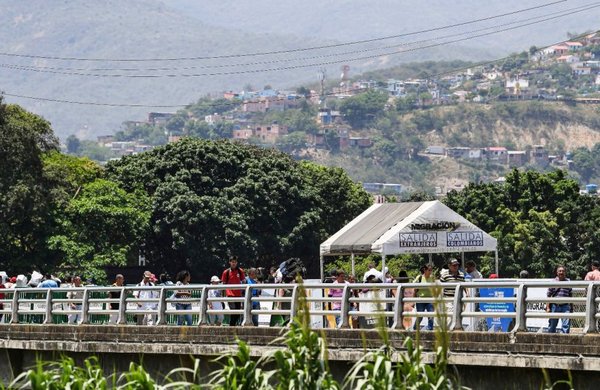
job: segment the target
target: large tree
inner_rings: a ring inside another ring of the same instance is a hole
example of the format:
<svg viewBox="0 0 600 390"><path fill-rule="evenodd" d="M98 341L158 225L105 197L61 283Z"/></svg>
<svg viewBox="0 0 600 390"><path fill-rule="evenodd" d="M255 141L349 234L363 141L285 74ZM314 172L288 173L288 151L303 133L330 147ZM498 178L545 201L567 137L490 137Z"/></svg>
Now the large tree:
<svg viewBox="0 0 600 390"><path fill-rule="evenodd" d="M204 277L221 269L229 255L239 255L246 266L253 265L269 266L292 256L302 257L315 273L318 262L318 244L368 206L370 197L341 170L321 167L308 163L299 163L278 151L224 141L210 141L187 139L140 155L125 158L107 165L108 175L128 191L143 188L151 198L151 231L146 242L147 259L171 271L187 267Z"/></svg>
<svg viewBox="0 0 600 390"><path fill-rule="evenodd" d="M340 111L351 126L355 128L361 128L366 126L373 122L376 118L384 112L385 105L388 99L387 93L370 89L369 91L348 98L343 100L340 106Z"/></svg>
<svg viewBox="0 0 600 390"><path fill-rule="evenodd" d="M516 276L523 269L527 269L537 277L553 277L556 265L566 264L572 278L581 276L589 263L600 255L600 241L596 234L600 221L600 203L597 198L580 195L577 182L566 176L566 172L559 170L548 173L542 173L531 171L523 172L514 169L506 178L506 184L471 184L462 191L449 193L445 201L449 206L483 229L489 232L497 238L503 276L510 277Z"/></svg>
<svg viewBox="0 0 600 390"><path fill-rule="evenodd" d="M13 271L27 270L34 266L43 267L50 263L45 248L45 242L54 224L52 211L53 205L52 191L44 174L43 165L43 154L58 148L58 142L52 131L49 123L42 118L32 114L15 105L5 105L0 98L0 266Z"/></svg>

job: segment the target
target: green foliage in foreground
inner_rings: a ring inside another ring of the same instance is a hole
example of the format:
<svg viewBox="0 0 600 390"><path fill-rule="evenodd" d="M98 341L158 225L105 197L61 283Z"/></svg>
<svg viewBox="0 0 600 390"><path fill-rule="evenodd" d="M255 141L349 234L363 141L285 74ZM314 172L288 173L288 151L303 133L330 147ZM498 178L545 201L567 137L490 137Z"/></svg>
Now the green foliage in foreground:
<svg viewBox="0 0 600 390"><path fill-rule="evenodd" d="M298 315L293 319L288 330L273 343L285 346L258 359L253 359L249 346L244 342L238 340L238 351L223 355L214 361L221 367L203 378L200 372L200 360L194 359L193 368L185 367L174 369L161 382L152 376L140 365L130 362L129 370L119 375L115 374L105 375L97 359L92 357L85 360L83 367L78 367L72 358L66 357L57 362L44 363L40 362L33 368L19 375L12 383L5 385L0 384L0 389L57 389L90 390L111 388L120 390L147 389L165 389L264 390L332 390L351 389L374 390L417 389L456 389L463 388L455 377L448 374L448 334L444 320L440 322L441 328L436 334L433 365L424 361L418 333L416 341L407 336L403 341L403 352L393 348L383 316L379 318L378 328L382 343L379 349L365 352L362 358L355 363L341 383L337 382L329 370L326 343L323 335L310 328L310 317L304 287L299 284ZM572 378L554 383L550 379L548 373L544 371L544 389L552 389L559 385L565 385L572 389Z"/></svg>

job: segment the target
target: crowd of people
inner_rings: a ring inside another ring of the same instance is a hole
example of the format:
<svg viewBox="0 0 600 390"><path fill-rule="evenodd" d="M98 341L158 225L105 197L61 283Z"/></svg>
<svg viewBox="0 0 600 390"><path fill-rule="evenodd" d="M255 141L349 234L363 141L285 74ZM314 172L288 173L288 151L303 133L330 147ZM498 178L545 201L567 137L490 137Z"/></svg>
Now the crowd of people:
<svg viewBox="0 0 600 390"><path fill-rule="evenodd" d="M401 283L428 284L438 281L442 283L457 283L483 278L474 261L467 261L463 270L458 259L451 258L441 269L436 279L432 264L423 264L417 277L410 281L405 271L400 271L397 277L392 276L387 268L381 273L372 262L363 276L363 283ZM191 281L190 271L182 270L176 275L176 283L172 282L166 273L157 278L151 271L145 271L137 287L174 286L182 288L169 289L169 300L177 311L177 325L192 326L192 290L188 286ZM210 278L210 285L255 285L261 283L293 283L292 272L286 272L285 262L279 267L272 267L268 271L262 268L251 268L247 270L240 268L237 257L229 258L229 265L220 276L215 275ZM220 301L219 298L241 298L244 294L244 288L208 289L208 322L212 325L241 325L243 302ZM49 274L35 273L10 277L4 272L0 272L0 299L5 298L2 289L21 288L46 288L83 287L84 283L79 275L68 276L61 280ZM136 323L140 325L155 325L159 294L159 289L133 290L132 296L137 299ZM327 279L332 285L327 291L328 297L337 299L327 304L329 310L341 312L344 287L356 283L355 275L348 275L342 270L336 270ZM66 293L66 297L72 301L67 305L71 312L68 316L68 324L81 323L83 289L74 289ZM404 312L414 311L430 313L425 329L434 330L434 304L430 302L416 303L404 303ZM107 306L111 311L108 323L117 323L120 305L121 291L114 289L107 294L111 300ZM432 298L434 293L430 287L402 289L404 297ZM551 333L559 332L570 333L570 322L568 318L561 318L561 327L557 330L559 318L550 318L547 331ZM573 311L573 303L547 303L546 311L552 313L565 313ZM547 297L572 298L572 289L568 287L548 288ZM588 281L600 281L600 262L594 262L589 273L584 278ZM350 306L349 324L355 328L361 327L357 317L350 312L359 310L359 303L353 302ZM414 322L411 318L405 318L404 328L421 328L422 317L418 316ZM558 266L555 281L568 281L566 266ZM356 297L380 289L366 288L349 290L352 296ZM290 318L285 316L272 316L270 325L284 325ZM291 296L290 288L274 289L274 296L282 297ZM117 274L111 287L120 287L126 285L123 275ZM455 288L442 288L442 297L451 298L455 295ZM291 304L287 302L275 302L273 309L288 310ZM264 291L260 288L250 288L251 297L259 297ZM338 314L329 326L339 326L343 319ZM454 311L453 302L445 302L446 312ZM259 315L252 315L252 324L259 326ZM260 302L252 300L252 310L260 309ZM387 289L384 293L391 297L396 293L396 289ZM528 271L521 271L520 278L529 278ZM85 285L94 286L94 280L87 280ZM498 278L497 274L489 274L490 279ZM286 267L294 267L295 263L289 263ZM191 313L181 314L187 310Z"/></svg>

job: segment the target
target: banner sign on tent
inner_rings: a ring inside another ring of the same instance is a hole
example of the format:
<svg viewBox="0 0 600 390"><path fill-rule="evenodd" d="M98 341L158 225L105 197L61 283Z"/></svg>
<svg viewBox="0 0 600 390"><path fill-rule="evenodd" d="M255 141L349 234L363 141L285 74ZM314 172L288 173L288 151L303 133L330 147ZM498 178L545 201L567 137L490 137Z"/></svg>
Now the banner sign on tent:
<svg viewBox="0 0 600 390"><path fill-rule="evenodd" d="M484 246L484 239L483 232L472 231L470 232L450 232L446 234L447 238L447 247L458 247L469 246L467 247Z"/></svg>
<svg viewBox="0 0 600 390"><path fill-rule="evenodd" d="M400 233L399 243L400 247L410 248L415 247L437 247L437 233L429 233L421 232L419 233Z"/></svg>

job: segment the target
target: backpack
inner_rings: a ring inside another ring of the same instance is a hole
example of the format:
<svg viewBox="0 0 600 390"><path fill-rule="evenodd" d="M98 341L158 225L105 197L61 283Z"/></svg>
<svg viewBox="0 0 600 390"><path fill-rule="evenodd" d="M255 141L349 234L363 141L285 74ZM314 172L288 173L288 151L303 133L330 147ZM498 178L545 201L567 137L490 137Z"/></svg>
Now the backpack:
<svg viewBox="0 0 600 390"><path fill-rule="evenodd" d="M298 275L304 278L306 273L306 269L302 261L298 258L291 258L281 263L280 267L280 271L283 277L283 282L293 282Z"/></svg>
<svg viewBox="0 0 600 390"><path fill-rule="evenodd" d="M243 269L239 268L237 268L237 273L238 277L240 280L241 284L245 284L246 280L245 279L245 273ZM226 272L226 279L224 283L225 284L229 284L231 269L232 268L228 268L225 272ZM244 275L243 279L242 276L242 275Z"/></svg>

